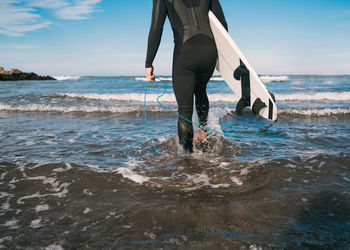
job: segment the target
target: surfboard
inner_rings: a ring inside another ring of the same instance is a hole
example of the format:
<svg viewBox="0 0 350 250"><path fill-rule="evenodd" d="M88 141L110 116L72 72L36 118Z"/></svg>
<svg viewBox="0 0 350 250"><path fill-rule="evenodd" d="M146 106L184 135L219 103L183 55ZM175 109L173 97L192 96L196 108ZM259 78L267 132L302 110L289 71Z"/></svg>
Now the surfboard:
<svg viewBox="0 0 350 250"><path fill-rule="evenodd" d="M212 11L209 11L209 20L212 32L216 43L218 54L218 59L216 68L232 91L238 96L239 100L236 106L236 110L237 114L241 115L245 107L249 107L255 115L259 115L265 118L273 121L277 121L277 108L275 102L275 98L273 94L267 90L260 78L229 34Z"/></svg>

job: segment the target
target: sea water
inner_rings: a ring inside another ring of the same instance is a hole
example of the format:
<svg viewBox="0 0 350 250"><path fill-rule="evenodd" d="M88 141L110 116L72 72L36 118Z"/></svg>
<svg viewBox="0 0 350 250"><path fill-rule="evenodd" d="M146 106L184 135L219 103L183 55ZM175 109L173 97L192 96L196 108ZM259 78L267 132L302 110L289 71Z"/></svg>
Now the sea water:
<svg viewBox="0 0 350 250"><path fill-rule="evenodd" d="M0 248L83 249L89 248L206 249L350 249L350 76L291 75L287 76L261 76L267 88L275 94L279 112L278 121L265 132L246 137L237 137L255 132L271 123L255 116L247 109L241 117L236 114L235 105L238 100L218 75L212 78L207 87L210 104L208 127L232 136L209 133L205 143L196 146L194 154L184 155L177 139L177 116L157 104L157 98L167 86L166 93L160 100L163 104L176 111L177 108L170 76L161 76L158 81L150 83L140 76L98 77L91 76L57 77L60 81L38 81L0 82ZM148 85L147 106L149 137L146 132L144 116L144 94ZM161 154L156 153L149 139L154 142Z"/></svg>

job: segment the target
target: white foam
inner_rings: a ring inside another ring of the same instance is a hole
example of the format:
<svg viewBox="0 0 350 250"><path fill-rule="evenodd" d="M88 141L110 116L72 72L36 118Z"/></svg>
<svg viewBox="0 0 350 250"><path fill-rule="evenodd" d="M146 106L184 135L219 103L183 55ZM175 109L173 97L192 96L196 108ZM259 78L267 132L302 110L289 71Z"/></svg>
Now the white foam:
<svg viewBox="0 0 350 250"><path fill-rule="evenodd" d="M124 163L127 167L128 165L128 169L133 169L131 168L137 167L143 164L145 162L143 161L138 160L134 159L132 159L129 161Z"/></svg>
<svg viewBox="0 0 350 250"><path fill-rule="evenodd" d="M192 175L190 174L186 174L187 181L185 181L195 185L197 186L187 188L183 189L186 191L190 191L195 190L199 188L204 186L208 186L215 189L216 188L223 188L231 186L228 184L212 184L211 185L209 176L206 174L196 174Z"/></svg>
<svg viewBox="0 0 350 250"><path fill-rule="evenodd" d="M144 93L135 93L113 94L108 94L86 93L58 93L55 95L73 98L77 98L94 100L107 101L115 101L132 103L139 104L144 103ZM212 94L208 95L209 101L212 103L228 103L237 102L238 100L237 95L231 94ZM162 103L171 103L176 104L176 99L173 93L165 94L158 99ZM152 104L158 103L157 99L162 93L158 93L156 94L147 94L146 100L148 104Z"/></svg>
<svg viewBox="0 0 350 250"><path fill-rule="evenodd" d="M332 101L350 101L350 92L317 92L315 93L306 93L300 94L302 93L288 94L276 94L275 96L277 101L321 101L325 100Z"/></svg>
<svg viewBox="0 0 350 250"><path fill-rule="evenodd" d="M156 235L154 233L150 232L146 232L143 234L153 240L156 239Z"/></svg>
<svg viewBox="0 0 350 250"><path fill-rule="evenodd" d="M97 165L87 164L84 165L90 168L90 169L96 172L103 173L107 173L108 171Z"/></svg>
<svg viewBox="0 0 350 250"><path fill-rule="evenodd" d="M343 177L343 179L349 182L350 182L350 179L346 177Z"/></svg>
<svg viewBox="0 0 350 250"><path fill-rule="evenodd" d="M157 82L164 81L172 81L172 77L156 77L155 81ZM224 81L222 77L218 76L214 76L209 80L212 81ZM135 77L134 80L138 81L142 81L146 82L148 81L146 77Z"/></svg>
<svg viewBox="0 0 350 250"><path fill-rule="evenodd" d="M9 196L13 196L11 194L4 192L0 192L0 198L3 198Z"/></svg>
<svg viewBox="0 0 350 250"><path fill-rule="evenodd" d="M92 210L89 208L85 208L85 211L84 209L83 214L87 214L91 212Z"/></svg>
<svg viewBox="0 0 350 250"><path fill-rule="evenodd" d="M71 169L72 169L72 168L71 164L67 163L65 163L66 167L67 168L59 168L53 169L53 172L62 172L67 171Z"/></svg>
<svg viewBox="0 0 350 250"><path fill-rule="evenodd" d="M284 166L286 167L295 169L293 168L297 168L297 166L293 164L289 163L286 165Z"/></svg>
<svg viewBox="0 0 350 250"><path fill-rule="evenodd" d="M134 80L139 81L148 82L147 78L145 77L135 77ZM154 80L157 82L161 81L157 78Z"/></svg>
<svg viewBox="0 0 350 250"><path fill-rule="evenodd" d="M243 185L243 182L238 178L233 176L230 178L233 183L239 186Z"/></svg>
<svg viewBox="0 0 350 250"><path fill-rule="evenodd" d="M8 172L6 171L2 173L0 177L0 180L3 180L5 176L6 176Z"/></svg>
<svg viewBox="0 0 350 250"><path fill-rule="evenodd" d="M64 250L62 246L60 245L52 244L48 246L44 249L47 250Z"/></svg>
<svg viewBox="0 0 350 250"><path fill-rule="evenodd" d="M266 75L262 75L261 77L260 75L260 79L265 83L270 82L284 82L289 81L289 77L287 76L280 76Z"/></svg>
<svg viewBox="0 0 350 250"><path fill-rule="evenodd" d="M211 108L209 111L208 118L208 122L207 127L217 131L222 132L222 130L219 121L222 118L226 115L227 115L228 111L227 109L215 108Z"/></svg>
<svg viewBox="0 0 350 250"><path fill-rule="evenodd" d="M31 195L25 196L22 197L17 200L17 204L24 204L26 203L22 200L37 198L40 198L50 196L57 196L58 198L62 198L66 196L68 193L69 192L68 187L71 184L67 183L63 183L60 185L58 185L60 184L55 182L50 191L56 192L57 193L41 194L39 193L41 192L37 192Z"/></svg>
<svg viewBox="0 0 350 250"><path fill-rule="evenodd" d="M249 171L249 168L247 167L245 168L244 168L240 170L240 174L241 176L244 175L248 175Z"/></svg>
<svg viewBox="0 0 350 250"><path fill-rule="evenodd" d="M42 219L34 219L36 220L32 220L31 223L30 227L35 229L36 228L42 227L44 225L40 224L41 220Z"/></svg>
<svg viewBox="0 0 350 250"><path fill-rule="evenodd" d="M249 250L263 250L263 248L261 247L259 247L254 244L249 246Z"/></svg>
<svg viewBox="0 0 350 250"><path fill-rule="evenodd" d="M289 101L325 101L323 100L332 101L350 101L350 92L315 92L311 93L305 93L283 94L275 94L276 100L281 102L282 101L286 102ZM105 94L91 93L57 93L56 95L65 97L87 99L93 100L108 101L114 101L134 103L144 103L144 93ZM233 93L217 93L215 94L209 94L208 96L210 103L228 103L237 102L238 100L237 96ZM173 93L168 93L159 98L159 101L163 103L172 103L176 104L176 100ZM157 99L162 93L158 93L156 94L147 94L147 103L157 103Z"/></svg>
<svg viewBox="0 0 350 250"><path fill-rule="evenodd" d="M143 107L133 106L113 106L109 107L87 106L58 106L39 104L14 105L11 105L0 103L0 111L10 111L33 112L51 112L70 113L74 112L93 113L106 113L104 112L111 113L120 113L139 112L143 111ZM162 112L167 111L163 108L159 107L154 107L151 111L158 112Z"/></svg>
<svg viewBox="0 0 350 250"><path fill-rule="evenodd" d="M289 80L289 77L287 76L279 76L267 75L263 75L259 78L264 82L284 82ZM172 81L172 77L157 77L155 80L156 82L163 81ZM216 75L211 77L210 81L224 81L224 79L220 76ZM138 81L142 81L146 82L148 81L146 77L135 77L134 80Z"/></svg>
<svg viewBox="0 0 350 250"><path fill-rule="evenodd" d="M85 194L91 196L93 196L93 193L88 189L84 189L83 192Z"/></svg>
<svg viewBox="0 0 350 250"><path fill-rule="evenodd" d="M76 141L74 139L70 139L66 141L69 143L74 143Z"/></svg>
<svg viewBox="0 0 350 250"><path fill-rule="evenodd" d="M35 210L38 214L38 212L47 211L49 210L49 205L47 204L43 204L41 205L37 205L35 208Z"/></svg>
<svg viewBox="0 0 350 250"><path fill-rule="evenodd" d="M10 210L10 203L9 202L10 198L9 197L6 201L6 202L3 203L1 207L2 210L7 211L5 210Z"/></svg>
<svg viewBox="0 0 350 250"><path fill-rule="evenodd" d="M18 224L18 220L14 219L7 221L3 224L1 225L3 226L10 227L10 229L17 229L18 227L17 222Z"/></svg>
<svg viewBox="0 0 350 250"><path fill-rule="evenodd" d="M146 177L135 173L131 170L127 168L121 167L123 168L118 168L116 172L120 174L125 178L129 179L136 183L140 184L144 184L142 183L147 182L151 179L148 177Z"/></svg>
<svg viewBox="0 0 350 250"><path fill-rule="evenodd" d="M67 80L78 80L82 77L80 76L53 76L53 78L56 78L54 79L62 81Z"/></svg>
<svg viewBox="0 0 350 250"><path fill-rule="evenodd" d="M12 239L12 237L10 236L6 236L2 238L0 238L0 244L4 242L4 241L8 241ZM6 248L4 246L0 245L0 248Z"/></svg>
<svg viewBox="0 0 350 250"><path fill-rule="evenodd" d="M122 228L128 229L132 228L133 224L134 223L130 223L126 225L121 226L124 227Z"/></svg>
<svg viewBox="0 0 350 250"><path fill-rule="evenodd" d="M339 108L335 108L337 109L280 109L280 113L284 113L291 114L307 116L327 116L343 114L350 114L350 108L343 108L345 109Z"/></svg>

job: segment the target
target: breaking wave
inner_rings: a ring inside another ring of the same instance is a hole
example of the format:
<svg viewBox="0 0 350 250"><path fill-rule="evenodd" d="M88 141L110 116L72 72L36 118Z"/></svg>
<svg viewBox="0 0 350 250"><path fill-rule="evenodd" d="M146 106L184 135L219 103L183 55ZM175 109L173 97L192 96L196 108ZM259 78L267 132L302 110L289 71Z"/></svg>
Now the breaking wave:
<svg viewBox="0 0 350 250"><path fill-rule="evenodd" d="M277 101L320 101L324 100L333 101L349 101L350 99L350 92L319 92L315 93L308 93L300 94L301 93L294 94L285 94L287 95L277 94L276 97Z"/></svg>
<svg viewBox="0 0 350 250"><path fill-rule="evenodd" d="M260 78L263 82L267 83L268 82L285 82L289 80L289 77L287 76L278 76L262 75L264 76L260 76ZM157 82L162 81L172 81L172 77L157 77L156 80ZM225 80L221 77L219 76L214 76L209 80L212 81L223 81ZM139 81L143 81L147 82L147 78L145 77L135 77L134 80Z"/></svg>
<svg viewBox="0 0 350 250"><path fill-rule="evenodd" d="M260 75L260 79L264 82L266 83L269 82L285 82L289 81L289 77L287 76L276 76L266 75L262 75L261 77Z"/></svg>
<svg viewBox="0 0 350 250"><path fill-rule="evenodd" d="M306 116L314 116L319 117L323 116L342 115L350 114L350 108L335 108L333 109L328 108L324 109L280 109L279 112L281 114L299 115Z"/></svg>
<svg viewBox="0 0 350 250"><path fill-rule="evenodd" d="M60 81L71 80L78 80L82 77L78 76L54 76L55 79Z"/></svg>
<svg viewBox="0 0 350 250"><path fill-rule="evenodd" d="M170 82L172 81L172 77L158 77L154 80L157 82L164 81ZM224 79L222 77L218 76L214 76L209 80L212 81L224 81ZM146 82L148 81L146 77L135 77L134 80L138 81L142 81Z"/></svg>
<svg viewBox="0 0 350 250"><path fill-rule="evenodd" d="M325 100L332 101L350 101L350 92L316 92L318 93L292 94L276 94L277 101L285 102L292 101L321 101ZM140 103L144 101L144 93L135 93L113 94L81 93L83 94L75 93L57 93L58 96L73 98L88 99L94 100L111 101L118 101L125 102ZM211 103L228 103L237 102L238 100L237 96L233 94L209 94L208 96ZM163 102L174 103L176 102L174 95L172 94L166 94L159 99ZM156 94L147 94L147 102L152 103L156 103L156 100L160 94L160 93Z"/></svg>
<svg viewBox="0 0 350 250"><path fill-rule="evenodd" d="M48 112L71 113L75 112L88 113L126 113L139 112L143 112L143 107L139 106L106 106L108 107L102 106L83 106L85 105L77 106L60 106L41 104L30 104L18 105L0 104L0 111L11 111L34 112ZM149 111L158 112L164 111L164 109L160 107L151 107Z"/></svg>
<svg viewBox="0 0 350 250"><path fill-rule="evenodd" d="M125 105L103 106L72 105L70 106L48 105L44 104L31 104L17 105L0 103L0 111L6 111L29 112L48 112L71 113L77 112L84 113L140 113L144 112L144 105ZM305 109L288 108L284 109L279 109L279 114L295 115L320 117L321 116L328 116L350 114L350 108L341 108L309 109ZM147 111L150 112L170 112L170 111L161 107L157 105L158 106L147 106ZM234 113L236 109L226 108L218 108L226 113Z"/></svg>

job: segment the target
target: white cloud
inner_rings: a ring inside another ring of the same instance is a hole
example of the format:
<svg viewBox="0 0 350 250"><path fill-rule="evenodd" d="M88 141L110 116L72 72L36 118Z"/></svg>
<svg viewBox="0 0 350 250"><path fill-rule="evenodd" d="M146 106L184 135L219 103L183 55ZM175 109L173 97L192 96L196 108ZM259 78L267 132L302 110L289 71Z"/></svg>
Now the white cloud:
<svg viewBox="0 0 350 250"><path fill-rule="evenodd" d="M65 7L70 5L70 3L66 0L28 0L28 6L36 7L40 8L51 9L55 9Z"/></svg>
<svg viewBox="0 0 350 250"><path fill-rule="evenodd" d="M35 31L44 28L50 25L51 23L50 21L42 19L40 15L36 14L34 8L25 7L21 7L17 5L20 1L12 0L1 0L0 5L0 34L12 36L21 36L24 32Z"/></svg>
<svg viewBox="0 0 350 250"><path fill-rule="evenodd" d="M78 0L80 1L75 1L72 5L62 8L58 9L56 13L57 17L62 18L60 19L76 20L87 19L89 14L96 11L95 6L103 0Z"/></svg>
<svg viewBox="0 0 350 250"><path fill-rule="evenodd" d="M11 36L20 36L27 32L40 30L51 25L52 21L46 19L41 16L39 9L46 9L51 10L56 17L60 19L71 20L78 20L87 19L91 13L96 12L96 5L103 0L25 0L0 0L0 34Z"/></svg>

